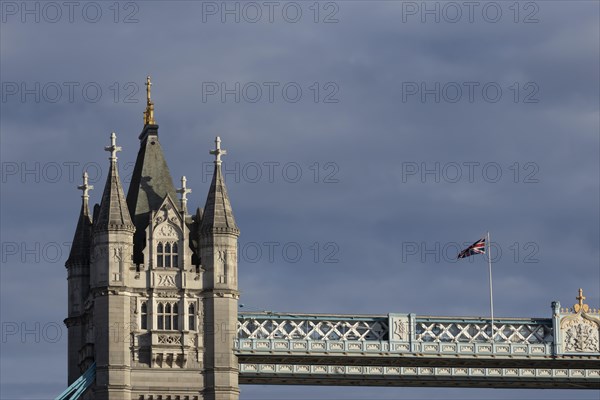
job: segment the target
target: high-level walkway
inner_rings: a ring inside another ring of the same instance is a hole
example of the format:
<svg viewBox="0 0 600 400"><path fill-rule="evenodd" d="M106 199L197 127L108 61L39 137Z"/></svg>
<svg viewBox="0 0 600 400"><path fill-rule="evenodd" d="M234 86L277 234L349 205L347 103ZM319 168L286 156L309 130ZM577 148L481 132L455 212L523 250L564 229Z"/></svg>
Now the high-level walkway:
<svg viewBox="0 0 600 400"><path fill-rule="evenodd" d="M409 314L365 315L342 315L263 313L239 313L235 347L240 367L240 384L361 385L384 386L422 386L540 388L577 388L600 389L600 349L598 339L600 327L600 315L582 303L568 309L561 309L559 303L554 302L552 318L502 318L494 321L493 340L490 320L476 317L438 317Z"/></svg>

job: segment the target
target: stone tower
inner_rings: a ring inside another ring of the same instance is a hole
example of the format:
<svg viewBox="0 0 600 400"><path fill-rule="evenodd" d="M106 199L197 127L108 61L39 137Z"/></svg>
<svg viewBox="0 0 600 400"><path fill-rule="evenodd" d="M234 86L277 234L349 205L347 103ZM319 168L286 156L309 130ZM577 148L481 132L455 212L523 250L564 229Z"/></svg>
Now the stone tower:
<svg viewBox="0 0 600 400"><path fill-rule="evenodd" d="M188 214L186 177L182 177L180 190L175 188L158 139L158 127L154 118L154 105L150 97L151 80L147 78L147 102L139 150L126 198L118 174L116 134L112 133L110 146L104 148L110 153L108 174L100 202L90 216L88 204L90 186L84 174L82 204L71 251L67 261L69 300L68 318L64 321L68 328L68 380L70 385L95 361L97 378L85 397L92 399L145 400L166 399L196 400L205 399L237 399L239 395L237 358L232 351L236 335L238 299L237 282L237 241L239 235L222 175L220 139L216 141L214 174L204 209L198 208L193 216Z"/></svg>

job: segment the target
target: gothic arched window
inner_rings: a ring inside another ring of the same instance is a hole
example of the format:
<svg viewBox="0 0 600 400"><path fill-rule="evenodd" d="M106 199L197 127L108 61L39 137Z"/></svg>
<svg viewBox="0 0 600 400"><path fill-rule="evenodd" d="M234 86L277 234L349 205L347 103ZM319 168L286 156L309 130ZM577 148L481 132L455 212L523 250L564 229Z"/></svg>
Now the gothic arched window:
<svg viewBox="0 0 600 400"><path fill-rule="evenodd" d="M170 268L171 266L171 244L167 242L165 245L165 261L164 265L166 268Z"/></svg>
<svg viewBox="0 0 600 400"><path fill-rule="evenodd" d="M147 301L146 303L145 301L141 303L141 329L148 329L147 324L147 319L148 315L147 310Z"/></svg>
<svg viewBox="0 0 600 400"><path fill-rule="evenodd" d="M163 246L162 242L159 242L157 246L157 267L161 268L163 267L164 253Z"/></svg>
<svg viewBox="0 0 600 400"><path fill-rule="evenodd" d="M176 303L174 303L172 309L172 315L171 313L172 320L172 324L173 330L178 330L178 304Z"/></svg>
<svg viewBox="0 0 600 400"><path fill-rule="evenodd" d="M188 307L188 330L196 330L195 305L194 303L190 303Z"/></svg>
<svg viewBox="0 0 600 400"><path fill-rule="evenodd" d="M178 267L178 247L177 242L159 242L157 245L157 267L162 268L174 268Z"/></svg>
<svg viewBox="0 0 600 400"><path fill-rule="evenodd" d="M158 303L157 308L157 329L162 330L160 329L164 329L164 306L162 303Z"/></svg>
<svg viewBox="0 0 600 400"><path fill-rule="evenodd" d="M159 302L157 308L157 328L160 330L178 330L178 307L177 303L165 302Z"/></svg>
<svg viewBox="0 0 600 400"><path fill-rule="evenodd" d="M171 330L172 328L172 320L170 317L172 314L171 304L169 303L168 302L165 306L165 310L164 315L165 319L165 323L164 325L166 330Z"/></svg>
<svg viewBox="0 0 600 400"><path fill-rule="evenodd" d="M176 268L177 266L178 268L178 246L176 241L172 246L172 266Z"/></svg>

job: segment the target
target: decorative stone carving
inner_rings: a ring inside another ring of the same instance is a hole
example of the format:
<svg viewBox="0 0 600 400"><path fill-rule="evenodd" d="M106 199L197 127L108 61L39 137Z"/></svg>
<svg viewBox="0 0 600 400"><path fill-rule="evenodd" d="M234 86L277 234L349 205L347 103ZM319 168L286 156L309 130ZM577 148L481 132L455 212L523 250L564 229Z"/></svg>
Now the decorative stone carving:
<svg viewBox="0 0 600 400"><path fill-rule="evenodd" d="M181 335L177 334L159 334L157 338L158 343L161 344L181 344Z"/></svg>
<svg viewBox="0 0 600 400"><path fill-rule="evenodd" d="M562 332L562 345L564 353L595 353L600 352L600 318L589 314L591 311L588 305L583 303L584 297L581 289L579 289L578 304L575 304L572 309L574 313L563 317L560 322L560 328Z"/></svg>
<svg viewBox="0 0 600 400"><path fill-rule="evenodd" d="M91 262L100 261L104 259L108 256L108 247L105 245L96 245L91 255Z"/></svg>
<svg viewBox="0 0 600 400"><path fill-rule="evenodd" d="M394 322L394 330L395 338L398 340L403 341L407 341L408 339L408 326L407 322L398 320Z"/></svg>
<svg viewBox="0 0 600 400"><path fill-rule="evenodd" d="M177 236L177 232L173 226L174 225L168 224L162 224L158 229L158 231L159 235L164 237L171 238L176 238Z"/></svg>
<svg viewBox="0 0 600 400"><path fill-rule="evenodd" d="M113 257L115 261L122 261L123 259L123 248L121 247L114 247L113 250Z"/></svg>
<svg viewBox="0 0 600 400"><path fill-rule="evenodd" d="M168 287L176 287L175 276L173 275L162 275L158 274L157 277L157 286Z"/></svg>
<svg viewBox="0 0 600 400"><path fill-rule="evenodd" d="M177 353L166 352L164 353L161 352L157 353L152 353L152 363L153 367L163 368L184 367L186 363L186 359L183 354Z"/></svg>
<svg viewBox="0 0 600 400"><path fill-rule="evenodd" d="M137 297L131 297L130 300L130 321L131 333L132 333L138 329L138 320L137 316L138 312L137 307Z"/></svg>
<svg viewBox="0 0 600 400"><path fill-rule="evenodd" d="M391 315L390 318L391 338L389 339L396 341L403 341L407 342L410 338L410 332L408 316L404 315Z"/></svg>
<svg viewBox="0 0 600 400"><path fill-rule="evenodd" d="M180 297L178 293L175 291L160 291L156 292L157 297L164 298L178 298Z"/></svg>
<svg viewBox="0 0 600 400"><path fill-rule="evenodd" d="M578 318L565 321L565 323L560 325L564 333L563 344L565 352L600 352L599 341L599 326L595 323L589 320L582 318Z"/></svg>

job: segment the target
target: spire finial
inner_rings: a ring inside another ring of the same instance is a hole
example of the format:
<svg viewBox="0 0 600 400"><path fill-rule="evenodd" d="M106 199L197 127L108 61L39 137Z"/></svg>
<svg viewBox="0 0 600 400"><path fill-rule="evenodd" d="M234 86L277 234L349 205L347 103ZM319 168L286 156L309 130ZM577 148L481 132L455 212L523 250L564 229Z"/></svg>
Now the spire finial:
<svg viewBox="0 0 600 400"><path fill-rule="evenodd" d="M151 104L151 86L152 84L150 75L148 75L146 80L146 84L147 100L147 105Z"/></svg>
<svg viewBox="0 0 600 400"><path fill-rule="evenodd" d="M221 149L221 140L219 136L218 135L215 139L215 150L211 150L209 154L215 155L215 164L220 165L222 161L221 160L221 156L227 154L227 150Z"/></svg>
<svg viewBox="0 0 600 400"><path fill-rule="evenodd" d="M579 304L579 306L583 306L583 300L587 299L585 298L587 297L583 296L583 292L582 288L579 288L579 293L577 297L576 296L576 300L578 300Z"/></svg>
<svg viewBox="0 0 600 400"><path fill-rule="evenodd" d="M94 186L88 184L88 175L87 171L83 173L83 183L82 185L78 185L77 188L78 190L82 190L83 193L82 196L83 199L86 200L89 198L89 190L95 189L94 188Z"/></svg>
<svg viewBox="0 0 600 400"><path fill-rule="evenodd" d="M105 151L111 152L111 157L110 155L109 160L116 162L117 158L117 152L122 151L122 147L116 145L116 136L115 132L112 132L111 137L111 145L105 147Z"/></svg>
<svg viewBox="0 0 600 400"><path fill-rule="evenodd" d="M177 193L182 195L180 200L182 210L185 211L187 206L187 194L192 192L192 190L187 188L186 184L187 180L185 176L182 176L181 179L182 188L176 190Z"/></svg>
<svg viewBox="0 0 600 400"><path fill-rule="evenodd" d="M151 88L152 84L150 75L148 75L146 79L146 83L145 84L146 88L147 100L146 110L144 112L144 124L146 125L151 124L155 124L154 115L154 105L151 99Z"/></svg>
<svg viewBox="0 0 600 400"><path fill-rule="evenodd" d="M575 300L578 300L578 304L575 304L573 308L576 313L580 312L582 309L585 313L589 311L589 307L588 305L583 303L583 302L586 298L583 294L583 289L579 287L578 295Z"/></svg>

